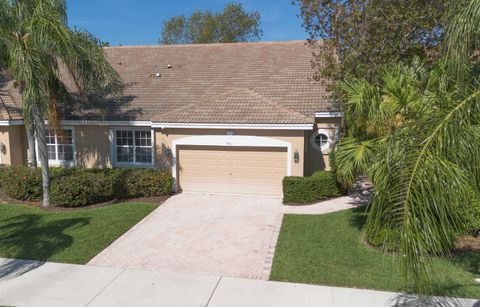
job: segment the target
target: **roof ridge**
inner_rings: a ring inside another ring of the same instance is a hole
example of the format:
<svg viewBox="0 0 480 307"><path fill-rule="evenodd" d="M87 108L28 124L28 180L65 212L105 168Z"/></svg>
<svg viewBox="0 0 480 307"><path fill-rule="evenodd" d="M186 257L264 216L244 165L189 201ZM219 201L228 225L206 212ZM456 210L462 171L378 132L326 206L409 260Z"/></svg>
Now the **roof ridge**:
<svg viewBox="0 0 480 307"><path fill-rule="evenodd" d="M209 101L219 97L225 96L239 89L240 88L234 88L232 89L219 94L213 96L207 99L203 100L199 102L194 102L186 105L169 111L161 114L162 115L158 115L161 117L170 115L182 110L192 108L190 107L198 105L200 104L209 102Z"/></svg>
<svg viewBox="0 0 480 307"><path fill-rule="evenodd" d="M182 48L193 46L222 46L233 45L237 46L244 45L263 45L286 44L291 44L303 42L302 43L308 44L308 39L298 40L276 41L269 41L247 42L240 42L218 43L204 43L182 44L174 44L164 45L160 44L150 45L133 45L111 46L106 46L102 49L115 49L138 48Z"/></svg>
<svg viewBox="0 0 480 307"><path fill-rule="evenodd" d="M256 96L273 106L278 108L282 110L283 111L303 117L305 119L311 120L310 119L310 118L303 114L293 110L277 102L272 99L266 97L248 88L245 88Z"/></svg>
<svg viewBox="0 0 480 307"><path fill-rule="evenodd" d="M247 87L236 87L221 93L213 96L207 99L197 102L191 103L176 109L167 112L159 115L160 118L166 116L170 115L175 113L186 109L190 109L191 107L196 106L214 101L221 97L227 96L232 93L241 91L242 92L247 92L252 95L257 97L261 100L280 110L300 117L306 120L310 120L309 117L301 113L292 110L268 98L261 95Z"/></svg>

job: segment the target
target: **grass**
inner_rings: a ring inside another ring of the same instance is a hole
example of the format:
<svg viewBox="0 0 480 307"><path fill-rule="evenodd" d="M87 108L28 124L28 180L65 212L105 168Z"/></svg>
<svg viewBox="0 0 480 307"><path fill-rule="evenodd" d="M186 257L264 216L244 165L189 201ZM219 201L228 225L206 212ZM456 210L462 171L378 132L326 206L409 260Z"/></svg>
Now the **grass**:
<svg viewBox="0 0 480 307"><path fill-rule="evenodd" d="M68 211L45 211L37 208L20 205L0 205L0 257L82 264L87 262L158 206L154 204L134 203L123 203L94 208Z"/></svg>
<svg viewBox="0 0 480 307"><path fill-rule="evenodd" d="M408 291L402 284L397 264L398 258L392 255L388 255L371 248L364 243L362 229L365 222L365 215L362 209L354 209L323 215L288 215L284 217L280 235L278 241L270 279L274 280L313 284L396 291ZM480 275L480 254L471 252L458 255L447 260L439 259L434 259L434 264L436 275L432 286L434 294L451 296L475 298L480 297L480 285L474 281L475 275Z"/></svg>

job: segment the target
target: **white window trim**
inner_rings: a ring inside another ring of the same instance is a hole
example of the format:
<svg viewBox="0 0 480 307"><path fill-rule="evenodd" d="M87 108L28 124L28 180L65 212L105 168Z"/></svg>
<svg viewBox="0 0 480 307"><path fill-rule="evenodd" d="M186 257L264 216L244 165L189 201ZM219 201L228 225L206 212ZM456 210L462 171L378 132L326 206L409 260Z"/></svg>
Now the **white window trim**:
<svg viewBox="0 0 480 307"><path fill-rule="evenodd" d="M156 149L155 140L155 133L154 129L147 129L139 127L116 127L114 128L110 128L109 134L110 148L110 156L112 163L112 167L142 167L149 168L155 166L155 153ZM152 140L152 162L150 163L123 162L117 162L116 139L116 131L150 131Z"/></svg>
<svg viewBox="0 0 480 307"><path fill-rule="evenodd" d="M287 148L287 172L286 176L291 176L292 166L292 144L288 142L266 137L237 135L228 134L226 135L206 135L187 137L176 140L172 142L172 167L173 187L173 191L177 192L177 146L186 145L211 146L240 147L282 147Z"/></svg>
<svg viewBox="0 0 480 307"><path fill-rule="evenodd" d="M313 133L309 139L310 146L315 150L318 152L323 152L331 147L333 143L333 140L332 140L328 131L324 129L319 129ZM321 134L323 134L327 136L327 142L325 145L321 146L317 145L315 141L316 137Z"/></svg>
<svg viewBox="0 0 480 307"><path fill-rule="evenodd" d="M75 166L77 161L76 159L77 155L76 146L76 139L75 128L72 126L62 126L61 129L64 130L71 130L72 132L72 140L73 156L73 160L71 161L62 160L54 159L49 159L48 162L50 166L67 166L71 167ZM38 149L38 142L39 141L35 140L35 147L36 151L37 161L40 159ZM58 144L58 139L57 134L55 134L56 141ZM56 149L57 151L57 157L58 155L58 145ZM48 126L47 129L48 131Z"/></svg>

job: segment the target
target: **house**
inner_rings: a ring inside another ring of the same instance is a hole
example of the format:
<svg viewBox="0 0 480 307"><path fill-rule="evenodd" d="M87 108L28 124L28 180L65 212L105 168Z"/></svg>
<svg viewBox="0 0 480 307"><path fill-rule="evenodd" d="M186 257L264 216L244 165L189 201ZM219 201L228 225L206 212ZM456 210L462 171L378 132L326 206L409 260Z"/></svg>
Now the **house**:
<svg viewBox="0 0 480 307"><path fill-rule="evenodd" d="M91 102L63 107L61 123L66 137L60 138L51 131L47 137L50 165L73 165L81 167L152 167L172 170L176 190L278 195L282 192L281 181L285 175L308 176L316 170L328 168L328 154L338 137L342 119L339 107L329 97L322 82L312 80L313 72L311 64L312 50L304 41L156 46L109 47L105 49L108 59L121 76L126 87L122 98L107 102ZM0 163L11 165L25 163L28 149L19 95L13 88L12 82L3 82L0 87L0 138L1 146Z"/></svg>

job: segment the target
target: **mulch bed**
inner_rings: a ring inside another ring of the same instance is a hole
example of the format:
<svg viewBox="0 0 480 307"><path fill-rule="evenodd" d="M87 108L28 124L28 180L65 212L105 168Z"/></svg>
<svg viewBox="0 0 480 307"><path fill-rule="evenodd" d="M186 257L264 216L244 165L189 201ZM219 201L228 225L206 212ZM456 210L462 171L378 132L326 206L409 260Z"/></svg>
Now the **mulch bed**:
<svg viewBox="0 0 480 307"><path fill-rule="evenodd" d="M480 237L468 236L465 236L458 238L455 243L455 248L454 253L475 252L476 252L480 253Z"/></svg>
<svg viewBox="0 0 480 307"><path fill-rule="evenodd" d="M48 207L44 207L41 202L24 201L18 200L11 198L5 194L3 190L0 189L0 203L5 204L17 204L29 206L38 208L47 211L69 211L82 210L86 209L103 207L108 205L112 205L120 203L146 203L161 204L167 200L171 195L152 197L131 198L125 199L117 199L87 206L79 207L57 207L52 205Z"/></svg>

